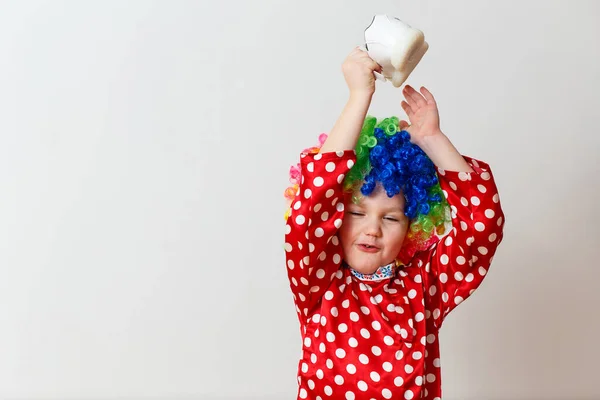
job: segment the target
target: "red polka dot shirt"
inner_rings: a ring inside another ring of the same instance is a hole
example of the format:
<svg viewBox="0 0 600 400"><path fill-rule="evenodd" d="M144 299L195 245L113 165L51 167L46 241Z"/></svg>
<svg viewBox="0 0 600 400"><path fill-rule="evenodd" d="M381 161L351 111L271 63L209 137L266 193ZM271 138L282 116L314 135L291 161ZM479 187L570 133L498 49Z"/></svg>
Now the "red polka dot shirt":
<svg viewBox="0 0 600 400"><path fill-rule="evenodd" d="M285 246L288 277L301 327L302 355L298 365L298 399L441 399L441 378L438 332L446 315L473 293L485 277L497 247L501 240L504 218L493 176L487 164L465 156L474 173L437 170L440 183L451 209L452 225L451 231L429 250L417 253L409 263L394 270L392 276L376 281L359 279L343 262L342 248L337 233L342 223L344 211L341 183L356 159L354 150L316 154L301 154L301 184L286 225Z"/></svg>

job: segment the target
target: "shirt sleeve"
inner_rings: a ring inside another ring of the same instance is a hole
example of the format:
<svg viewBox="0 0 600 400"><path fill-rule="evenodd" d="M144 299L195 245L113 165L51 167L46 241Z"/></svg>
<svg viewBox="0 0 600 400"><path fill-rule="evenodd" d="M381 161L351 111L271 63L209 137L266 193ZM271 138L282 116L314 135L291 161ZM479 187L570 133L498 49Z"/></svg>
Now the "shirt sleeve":
<svg viewBox="0 0 600 400"><path fill-rule="evenodd" d="M299 189L295 198L291 205L291 212L287 220L285 239L285 249L288 277L301 324L321 299L336 272L341 268L342 249L336 234L342 224L344 214L343 181L346 175L357 159L354 150L343 151L314 154L301 153L301 177Z"/></svg>
<svg viewBox="0 0 600 400"><path fill-rule="evenodd" d="M472 294L480 285L487 273L497 248L503 237L504 217L496 185L489 164L465 156L464 158L475 172L460 172L437 169L440 186L450 206L452 222L450 233L444 237L428 251L420 255L416 261L420 267L424 285L427 314L426 318L433 318L433 325L439 328L447 314Z"/></svg>

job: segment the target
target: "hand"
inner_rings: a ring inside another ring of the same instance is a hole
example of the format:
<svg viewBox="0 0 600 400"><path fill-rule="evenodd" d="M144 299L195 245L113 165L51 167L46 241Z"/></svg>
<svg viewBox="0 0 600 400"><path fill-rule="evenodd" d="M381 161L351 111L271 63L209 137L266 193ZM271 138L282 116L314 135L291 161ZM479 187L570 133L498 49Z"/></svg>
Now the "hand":
<svg viewBox="0 0 600 400"><path fill-rule="evenodd" d="M357 94L360 95L364 94L369 95L373 95L375 91L375 81L376 79L373 73L374 71L381 72L382 67L369 57L368 52L360 50L357 46L346 58L342 66L342 70L351 95Z"/></svg>
<svg viewBox="0 0 600 400"><path fill-rule="evenodd" d="M421 87L421 94L409 85L404 86L403 93L407 101L402 101L401 105L410 120L410 126L407 121L401 120L399 124L400 129L407 130L411 137L411 141L416 144L427 138L441 134L439 123L439 115L436 102L433 96L425 87Z"/></svg>

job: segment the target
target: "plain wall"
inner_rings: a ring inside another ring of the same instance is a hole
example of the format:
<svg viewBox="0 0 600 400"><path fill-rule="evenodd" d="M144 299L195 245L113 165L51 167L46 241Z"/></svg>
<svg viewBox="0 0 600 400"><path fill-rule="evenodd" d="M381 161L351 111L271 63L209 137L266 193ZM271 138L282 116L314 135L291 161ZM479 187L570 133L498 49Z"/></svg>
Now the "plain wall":
<svg viewBox="0 0 600 400"><path fill-rule="evenodd" d="M363 41L363 32L375 14L394 15L423 31L431 47L407 82L428 87L438 100L442 129L462 153L491 163L506 216L505 237L483 286L448 318L441 333L443 385L446 400L599 398L600 319L598 243L600 238L599 179L600 2L594 0L420 1L347 0L161 1L13 1L0 1L0 399L295 399L296 369L301 346L298 324L286 277L283 246L285 198L289 165L297 163L300 150L316 144L318 135L332 128L349 94L339 67L348 53ZM378 117L403 116L400 90L380 81L369 113Z"/></svg>

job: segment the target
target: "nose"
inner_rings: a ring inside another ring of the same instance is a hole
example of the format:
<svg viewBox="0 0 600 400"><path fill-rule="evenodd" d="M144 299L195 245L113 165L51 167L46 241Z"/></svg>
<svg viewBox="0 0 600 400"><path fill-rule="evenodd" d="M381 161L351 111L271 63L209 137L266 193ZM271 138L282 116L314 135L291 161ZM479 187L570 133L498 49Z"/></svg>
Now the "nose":
<svg viewBox="0 0 600 400"><path fill-rule="evenodd" d="M375 218L367 218L365 222L364 233L369 236L380 237L381 235L381 226L379 220Z"/></svg>

